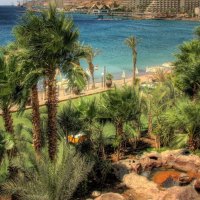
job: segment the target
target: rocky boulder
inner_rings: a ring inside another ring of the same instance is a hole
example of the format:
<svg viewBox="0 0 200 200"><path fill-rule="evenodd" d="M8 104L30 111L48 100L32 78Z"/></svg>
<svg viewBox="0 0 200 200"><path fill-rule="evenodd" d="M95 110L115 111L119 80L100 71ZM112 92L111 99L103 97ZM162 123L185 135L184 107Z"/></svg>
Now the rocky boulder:
<svg viewBox="0 0 200 200"><path fill-rule="evenodd" d="M179 187L175 186L177 187L173 187L169 189L167 189L166 194L162 199L159 200L200 200L200 196L199 195L191 186Z"/></svg>
<svg viewBox="0 0 200 200"><path fill-rule="evenodd" d="M182 186L190 184L190 183L192 180L193 179L186 174L185 173L181 173L179 177L179 180L178 181L180 186Z"/></svg>
<svg viewBox="0 0 200 200"><path fill-rule="evenodd" d="M196 191L199 192L200 192L200 179L196 179L193 184Z"/></svg>
<svg viewBox="0 0 200 200"><path fill-rule="evenodd" d="M125 200L125 198L121 195L117 193L110 193L112 192L103 194L100 196L94 199L97 200Z"/></svg>
<svg viewBox="0 0 200 200"><path fill-rule="evenodd" d="M146 178L139 175L135 173L130 173L132 174L125 175L123 181L128 188L132 189L133 196L139 197L143 197L143 200L150 200L148 199L157 200L200 200L200 197L198 193L194 190L192 186L185 186L183 187L175 186L168 189L158 188L157 184L153 183L155 182L150 181Z"/></svg>

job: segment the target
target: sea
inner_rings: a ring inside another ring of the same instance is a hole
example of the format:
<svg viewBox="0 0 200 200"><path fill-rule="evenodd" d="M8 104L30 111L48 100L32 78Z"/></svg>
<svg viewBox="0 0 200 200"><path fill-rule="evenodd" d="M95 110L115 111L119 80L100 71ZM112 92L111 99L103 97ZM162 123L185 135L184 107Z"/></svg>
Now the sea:
<svg viewBox="0 0 200 200"><path fill-rule="evenodd" d="M91 46L101 52L94 58L94 63L98 70L95 71L96 76L101 76L104 66L106 70L114 75L119 76L124 71L127 75L131 74L132 64L131 50L125 45L124 40L128 37L134 35L138 39L137 49L138 53L137 66L139 72L144 72L147 67L160 65L167 62L171 62L175 60L175 55L178 51L178 47L185 41L190 40L194 37L193 32L196 26L200 26L200 22L171 20L134 20L119 18L110 18L104 17L104 20L99 20L97 16L82 14L72 14L70 15L73 19L80 32L80 41L84 44L91 45ZM13 27L19 22L20 18L24 13L24 8L12 6L0 6L0 46L5 45L14 40L14 37L12 31ZM82 62L83 67L86 68L88 64Z"/></svg>

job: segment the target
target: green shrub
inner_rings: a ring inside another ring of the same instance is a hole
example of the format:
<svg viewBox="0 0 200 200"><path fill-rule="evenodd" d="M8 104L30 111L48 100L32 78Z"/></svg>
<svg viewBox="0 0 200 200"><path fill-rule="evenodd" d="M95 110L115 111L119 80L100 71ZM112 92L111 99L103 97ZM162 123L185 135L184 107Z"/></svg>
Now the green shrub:
<svg viewBox="0 0 200 200"><path fill-rule="evenodd" d="M41 158L35 158L34 154L29 155L29 160L27 161L24 160L24 155L20 155L19 158L20 162L18 168L20 169L18 174L15 179L3 184L1 193L8 196L13 195L17 196L21 200L67 200L71 199L79 184L81 182L86 178L91 169L94 164L87 162L87 160L79 154L75 152L74 148L67 146L64 141L59 144L59 151L55 162L51 162L46 151L43 152ZM29 162L29 167L24 168L24 162Z"/></svg>

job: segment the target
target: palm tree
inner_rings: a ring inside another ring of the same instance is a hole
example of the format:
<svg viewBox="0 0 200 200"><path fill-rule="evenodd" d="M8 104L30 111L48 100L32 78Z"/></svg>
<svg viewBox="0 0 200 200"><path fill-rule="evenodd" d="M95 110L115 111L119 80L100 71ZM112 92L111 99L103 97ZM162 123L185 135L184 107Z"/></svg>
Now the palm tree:
<svg viewBox="0 0 200 200"><path fill-rule="evenodd" d="M104 113L101 115L105 118L111 119L114 124L115 124L116 130L116 138L120 140L117 151L118 157L119 160L119 156L121 148L121 139L123 138L124 130L124 126L125 122L131 121L135 121L139 124L140 120L141 108L141 98L139 90L137 88L133 89L132 87L125 86L127 87L125 87L121 89L116 88L113 90L106 93L102 95L103 101L103 107Z"/></svg>
<svg viewBox="0 0 200 200"><path fill-rule="evenodd" d="M193 151L197 150L200 146L199 134L200 128L200 107L198 102L189 100L188 98L184 97L180 98L172 108L167 110L163 115L163 122L162 122L164 127L169 127L168 132L173 134L173 137L170 137L170 141L172 145L178 146L181 144L177 144L177 141L186 147L186 146L192 151ZM180 138L183 140L182 142L181 140L180 142ZM183 141L185 142L186 142L184 145Z"/></svg>
<svg viewBox="0 0 200 200"><path fill-rule="evenodd" d="M38 155L40 154L41 144L41 127L40 120L39 103L37 86L38 80L42 77L44 73L43 68L40 67L40 62L35 60L33 61L27 49L25 49L26 45L25 40L28 38L21 38L18 36L16 42L9 45L9 50L8 52L10 57L12 56L17 58L17 62L18 66L16 71L13 76L19 77L20 80L18 81L20 86L21 90L22 91L18 92L18 96L15 101L15 102L19 107L19 111L23 112L25 108L30 96L31 96L32 112L33 137L33 143L35 150Z"/></svg>
<svg viewBox="0 0 200 200"><path fill-rule="evenodd" d="M56 159L55 158L57 147L57 106L56 83L55 77L57 67L61 70L68 67L69 60L72 50L77 42L79 34L73 23L71 19L65 17L65 15L57 12L55 7L50 6L48 10L43 12L39 15L32 13L27 13L22 19L20 24L15 28L15 32L16 36L27 38L26 48L29 50L32 60L40 60L43 68L44 74L47 80L48 91L47 94L47 104L46 102L48 113L48 127L49 149L49 155L52 160ZM34 26L34 29L30 28L30 27Z"/></svg>
<svg viewBox="0 0 200 200"><path fill-rule="evenodd" d="M8 133L2 130L0 130L0 164L5 156L6 152L8 152L8 151L13 149L14 145L13 138L10 134L6 134Z"/></svg>
<svg viewBox="0 0 200 200"><path fill-rule="evenodd" d="M161 144L160 137L164 131L164 126L166 126L161 123L162 121L163 115L167 109L169 109L173 106L175 102L176 94L172 83L171 82L166 80L166 82L162 82L154 88L145 90L144 91L143 95L145 100L145 104L144 109L147 114L148 126L148 136L155 139L156 147L159 148Z"/></svg>
<svg viewBox="0 0 200 200"><path fill-rule="evenodd" d="M32 115L31 120L32 120L33 132L33 145L35 150L38 155L39 156L41 148L41 122L39 106L39 102L38 93L37 84L41 76L42 77L43 76L43 72L41 68L41 71L38 65L37 67L37 64L30 60L23 60L22 63L22 71L25 75L24 81L22 83L23 87L23 91L24 89L26 93L30 94L31 98ZM26 101L24 102L27 102L29 95L26 95ZM25 107L25 105L22 106Z"/></svg>
<svg viewBox="0 0 200 200"><path fill-rule="evenodd" d="M94 125L97 121L99 117L98 112L97 102L95 98L94 99L88 100L81 99L81 100L77 106L76 106L78 111L80 112L80 120L82 121L83 127L82 125L82 130L88 135L89 139L90 140L93 133L93 129Z"/></svg>
<svg viewBox="0 0 200 200"><path fill-rule="evenodd" d="M68 138L69 134L76 134L81 130L83 125L83 121L80 118L80 113L78 109L74 106L71 101L65 105L58 114L58 122L60 126L65 134L67 142L68 142Z"/></svg>
<svg viewBox="0 0 200 200"><path fill-rule="evenodd" d="M136 71L137 55L137 48L136 50L137 45L137 41L135 36L131 36L125 40L125 44L132 50L133 64L133 85L136 84Z"/></svg>
<svg viewBox="0 0 200 200"><path fill-rule="evenodd" d="M195 97L198 94L200 86L200 81L199 77L200 73L200 63L199 55L200 49L200 44L198 39L197 39L190 41L183 44L179 47L180 51L180 52L176 54L176 60L174 63L174 67L175 65L174 71L175 85L183 92L191 97Z"/></svg>
<svg viewBox="0 0 200 200"><path fill-rule="evenodd" d="M13 121L10 110L14 103L14 94L16 87L15 83L14 85L14 80L12 80L13 74L15 70L16 64L16 60L13 56L13 58L10 58L6 57L5 50L5 49L0 51L0 67L1 77L1 81L5 87L3 90L4 90L4 94L1 94L0 99L0 107L2 111L2 114L6 131L12 134L14 134L14 130Z"/></svg>
<svg viewBox="0 0 200 200"><path fill-rule="evenodd" d="M94 58L100 53L98 50L94 50L91 46L86 46L86 47L85 49L87 54L86 58L89 68L88 66L92 79L92 89L96 88L95 87L94 72L95 68L93 62Z"/></svg>

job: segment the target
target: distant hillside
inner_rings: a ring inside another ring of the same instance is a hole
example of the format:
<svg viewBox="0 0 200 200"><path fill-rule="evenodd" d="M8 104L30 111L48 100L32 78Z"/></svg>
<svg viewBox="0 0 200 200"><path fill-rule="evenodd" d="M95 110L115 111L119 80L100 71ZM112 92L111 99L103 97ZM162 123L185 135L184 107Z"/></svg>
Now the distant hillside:
<svg viewBox="0 0 200 200"><path fill-rule="evenodd" d="M113 5L115 4L120 5L122 1L123 0L115 0L117 1L109 0L105 0L101 1L95 0L74 0L73 3L78 6L85 6L90 7L95 4L100 4Z"/></svg>

